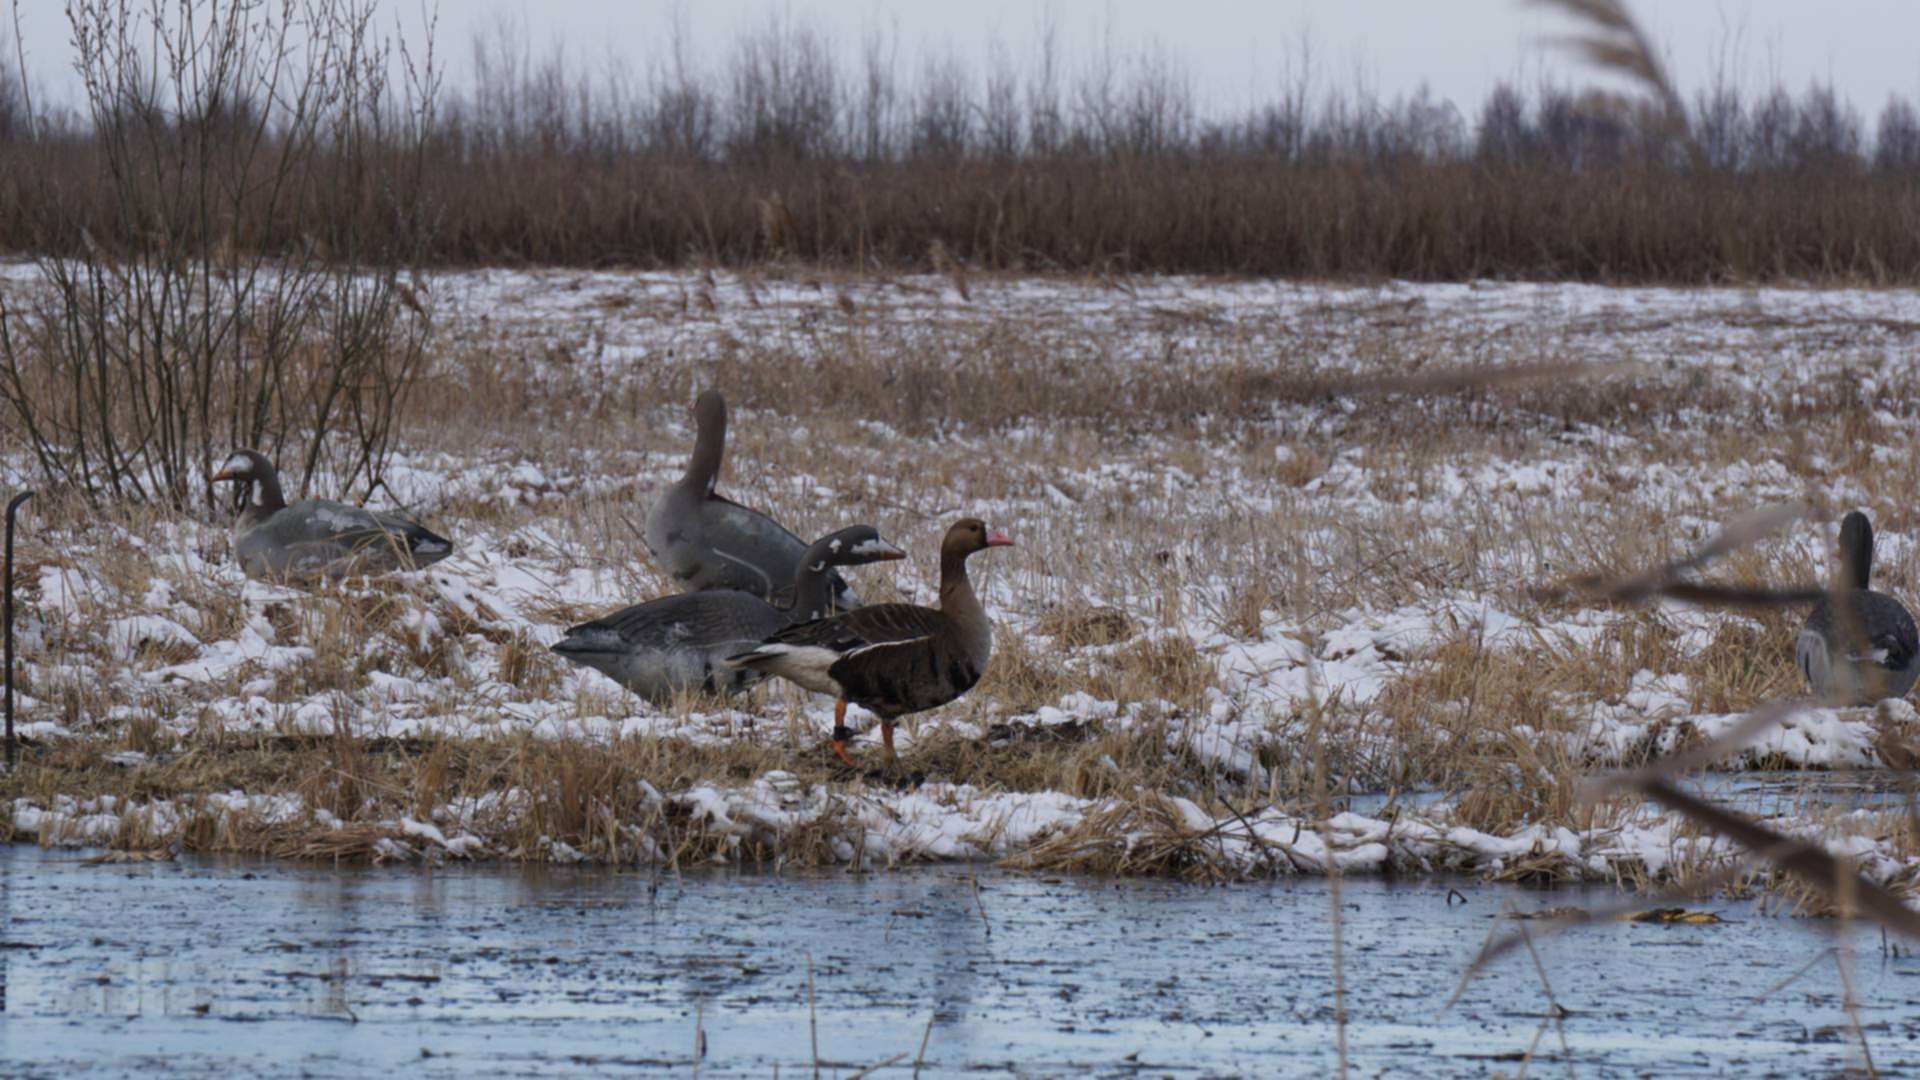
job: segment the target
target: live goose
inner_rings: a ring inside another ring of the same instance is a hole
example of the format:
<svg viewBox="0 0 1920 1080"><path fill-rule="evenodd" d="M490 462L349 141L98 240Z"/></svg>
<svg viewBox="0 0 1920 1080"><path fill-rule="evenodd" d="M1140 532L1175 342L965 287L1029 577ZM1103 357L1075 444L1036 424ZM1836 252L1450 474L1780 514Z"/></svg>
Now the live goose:
<svg viewBox="0 0 1920 1080"><path fill-rule="evenodd" d="M1920 674L1920 638L1910 611L1891 595L1869 589L1873 552L1873 530L1865 514L1855 510L1844 517L1840 531L1841 586L1832 598L1819 601L1803 623L1796 644L1796 657L1811 690L1833 705L1865 705L1882 699L1905 697Z"/></svg>
<svg viewBox="0 0 1920 1080"><path fill-rule="evenodd" d="M756 671L728 666L724 660L792 624L830 615L829 576L833 567L902 559L906 553L884 540L874 527L863 524L839 530L815 542L806 550L792 584L792 600L785 608L738 590L718 589L672 595L627 608L597 620L571 628L552 650L574 662L598 670L656 704L688 690L732 695L764 677Z"/></svg>
<svg viewBox="0 0 1920 1080"><path fill-rule="evenodd" d="M328 500L312 499L286 503L276 467L263 455L253 450L239 450L230 455L210 480L238 483L252 490L233 527L235 558L247 576L273 580L303 580L424 567L445 558L452 552L452 542L407 518Z"/></svg>
<svg viewBox="0 0 1920 1080"><path fill-rule="evenodd" d="M697 431L694 450L685 474L656 500L648 515L643 538L656 561L686 591L733 589L778 602L800 565L808 544L767 515L740 505L718 494L715 489L724 454L727 417L726 405L720 392L709 390L699 395L693 408ZM831 598L837 610L850 610L860 603L839 573L830 575Z"/></svg>
<svg viewBox="0 0 1920 1080"><path fill-rule="evenodd" d="M971 688L985 671L991 652L991 625L969 581L965 562L974 552L1014 543L1004 532L990 531L980 519L968 518L955 523L942 543L939 608L899 604L876 605L793 626L768 637L761 645L726 659L730 665L775 675L836 698L832 751L851 765L844 746L851 733L844 725L847 703L857 703L878 716L887 755L892 756L894 722L901 716L945 705Z"/></svg>

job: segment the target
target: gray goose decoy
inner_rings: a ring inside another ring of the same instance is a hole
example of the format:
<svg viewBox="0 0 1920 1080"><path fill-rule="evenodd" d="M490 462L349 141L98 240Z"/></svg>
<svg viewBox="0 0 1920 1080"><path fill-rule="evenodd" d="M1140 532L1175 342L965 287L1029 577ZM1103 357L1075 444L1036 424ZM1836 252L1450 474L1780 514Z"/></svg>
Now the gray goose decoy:
<svg viewBox="0 0 1920 1080"><path fill-rule="evenodd" d="M959 520L948 530L941 548L940 607L934 608L902 604L876 605L793 626L772 635L757 647L726 659L727 664L780 676L809 689L836 697L832 752L851 765L844 748L850 733L843 723L848 702L859 704L878 716L887 754L892 756L894 721L900 716L934 708L952 701L975 685L985 669L991 654L991 624L968 579L966 561L974 552L1014 543L1004 532L990 530L977 518Z"/></svg>
<svg viewBox="0 0 1920 1080"><path fill-rule="evenodd" d="M713 590L672 595L627 608L597 620L571 628L552 650L576 663L598 670L650 701L663 702L678 692L700 690L715 694L734 694L764 677L758 672L726 665L724 659L751 647L789 625L830 615L829 574L832 567L905 558L905 552L885 541L871 525L844 528L815 542L806 551L792 586L793 601L782 609L758 597L735 590Z"/></svg>
<svg viewBox="0 0 1920 1080"><path fill-rule="evenodd" d="M1841 587L1832 597L1819 601L1803 623L1796 644L1796 659L1812 691L1830 703L1840 705L1866 705L1885 698L1904 698L1920 675L1920 638L1912 614L1894 597L1869 589L1873 550L1873 531L1866 515L1856 510L1845 515L1840 530Z"/></svg>
<svg viewBox="0 0 1920 1080"><path fill-rule="evenodd" d="M234 524L234 552L243 572L251 577L272 580L303 580L424 567L449 556L453 543L406 518L329 500L307 499L290 505L285 501L276 468L266 457L250 449L232 453L210 480L235 482L251 489L251 495Z"/></svg>
<svg viewBox="0 0 1920 1080"><path fill-rule="evenodd" d="M685 591L732 589L779 603L788 601L785 591L794 578L809 545L767 515L732 502L714 491L726 446L726 405L718 391L708 390L699 395L693 408L697 429L695 448L684 476L655 501L647 517L644 539L654 558ZM830 574L830 596L837 610L850 610L860 603L838 572Z"/></svg>

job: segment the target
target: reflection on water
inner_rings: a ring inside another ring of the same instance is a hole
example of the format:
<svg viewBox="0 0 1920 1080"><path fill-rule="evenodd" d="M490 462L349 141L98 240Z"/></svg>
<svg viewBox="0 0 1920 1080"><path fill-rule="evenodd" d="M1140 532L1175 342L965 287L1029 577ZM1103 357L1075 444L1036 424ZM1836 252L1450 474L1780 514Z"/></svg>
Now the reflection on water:
<svg viewBox="0 0 1920 1080"><path fill-rule="evenodd" d="M821 1057L845 1072L896 1057L910 1067L924 1035L928 1072L978 1069L1043 1074L1178 1069L1185 1075L1317 1072L1335 1064L1327 890L1317 880L1228 887L1051 879L940 868L878 875L707 873L679 877L550 868L364 869L193 858L170 864L83 865L71 853L0 847L0 1057L9 1073L97 1067L124 1071L361 1073L404 1066L431 1074L538 1073L577 1067L686 1073L701 1029L708 1075L800 1070L811 1064L808 974ZM1750 1000L1830 944L1822 925L1737 912L1722 926L1601 925L1541 945L1576 1068L1655 1072L1838 1069L1850 1060L1840 983L1828 962L1758 1006ZM1349 880L1342 890L1350 1053L1361 1069L1485 1076L1534 1043L1548 1006L1539 975L1524 953L1504 961L1444 1016L1436 1014L1499 909L1603 902L1607 895ZM1920 961L1880 956L1877 936L1858 932L1852 945L1856 991L1881 1070L1919 1067L1920 1016L1909 1005ZM1540 1051L1558 1054L1559 1035L1547 1032Z"/></svg>
<svg viewBox="0 0 1920 1080"><path fill-rule="evenodd" d="M1803 816L1831 811L1902 811L1908 808L1910 798L1904 774L1879 770L1695 772L1680 779L1683 789L1729 807L1760 817ZM1433 791L1399 791L1358 794L1337 799L1338 808L1369 816L1384 816L1396 809L1434 809L1450 801L1448 793ZM1920 806L1920 786L1911 797Z"/></svg>
<svg viewBox="0 0 1920 1080"><path fill-rule="evenodd" d="M1906 809L1910 797L1900 774L1880 770L1839 770L1831 771L1804 771L1705 773L1687 778L1695 793L1757 816L1800 816L1831 811L1894 811Z"/></svg>

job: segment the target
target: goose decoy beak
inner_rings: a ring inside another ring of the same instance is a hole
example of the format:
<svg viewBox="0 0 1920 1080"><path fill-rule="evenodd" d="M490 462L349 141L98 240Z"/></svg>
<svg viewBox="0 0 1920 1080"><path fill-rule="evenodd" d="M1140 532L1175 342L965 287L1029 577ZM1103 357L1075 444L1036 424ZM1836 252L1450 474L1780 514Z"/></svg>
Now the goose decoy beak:
<svg viewBox="0 0 1920 1080"><path fill-rule="evenodd" d="M209 482L236 481L246 481L252 479L253 475L252 463L244 453L234 453L225 459L219 468L209 476Z"/></svg>
<svg viewBox="0 0 1920 1080"><path fill-rule="evenodd" d="M907 554L903 549L883 540L876 539L856 544L851 550L852 554L868 557L876 561L894 561L906 559Z"/></svg>
<svg viewBox="0 0 1920 1080"><path fill-rule="evenodd" d="M988 535L986 541L986 546L990 548L998 546L1015 546L1015 541L1005 532L1001 530L991 530Z"/></svg>

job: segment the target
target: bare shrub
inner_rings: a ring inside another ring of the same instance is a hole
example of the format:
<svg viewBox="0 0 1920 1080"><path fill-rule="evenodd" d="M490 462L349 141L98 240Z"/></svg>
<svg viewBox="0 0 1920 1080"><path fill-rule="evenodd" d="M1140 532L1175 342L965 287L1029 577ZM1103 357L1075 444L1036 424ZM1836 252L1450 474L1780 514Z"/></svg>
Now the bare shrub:
<svg viewBox="0 0 1920 1080"><path fill-rule="evenodd" d="M365 0L213 5L193 0L147 6L128 0L72 0L67 9L91 126L71 150L98 170L79 197L69 189L72 177L44 176L35 190L37 261L48 290L0 301L0 397L49 480L94 495L185 503L199 489L211 460L235 446L257 446L279 460L288 479L302 492L323 472L336 482L377 483L390 450L394 420L424 360L430 325L419 297L397 274L418 261L429 235L417 168L430 121L433 76L370 35L375 6Z"/></svg>

